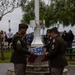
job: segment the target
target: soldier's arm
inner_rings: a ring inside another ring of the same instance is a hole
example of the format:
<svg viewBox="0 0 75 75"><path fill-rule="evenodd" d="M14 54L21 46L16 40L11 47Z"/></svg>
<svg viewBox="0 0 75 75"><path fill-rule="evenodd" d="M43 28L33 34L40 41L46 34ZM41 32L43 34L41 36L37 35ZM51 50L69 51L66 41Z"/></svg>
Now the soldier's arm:
<svg viewBox="0 0 75 75"><path fill-rule="evenodd" d="M22 46L22 42L21 42L20 38L18 38L15 40L15 44L16 48L15 46L16 49L14 49L18 52L20 52L30 55L32 53L29 52L27 47L23 48Z"/></svg>
<svg viewBox="0 0 75 75"><path fill-rule="evenodd" d="M59 41L55 39L54 38L51 48L50 46L49 54L48 52L47 56L51 57L55 56L58 52L59 46Z"/></svg>

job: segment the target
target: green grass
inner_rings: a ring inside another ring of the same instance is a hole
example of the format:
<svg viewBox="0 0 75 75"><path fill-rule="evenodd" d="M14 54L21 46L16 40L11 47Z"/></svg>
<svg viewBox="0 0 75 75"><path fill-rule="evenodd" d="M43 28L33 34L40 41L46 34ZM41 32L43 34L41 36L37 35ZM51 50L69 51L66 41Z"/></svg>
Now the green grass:
<svg viewBox="0 0 75 75"><path fill-rule="evenodd" d="M4 51L4 60L1 59L1 51L0 54L0 63L10 63L10 59L11 57L12 51L10 51L6 50L8 51Z"/></svg>
<svg viewBox="0 0 75 75"><path fill-rule="evenodd" d="M11 51L4 51L4 56L5 60L1 60L1 51L0 54L0 63L10 63L10 61L11 55L13 50ZM69 65L75 65L75 61L69 60L67 60ZM69 59L69 56L67 56L65 57ZM75 50L73 50L73 53L75 53ZM75 58L74 56L73 58Z"/></svg>
<svg viewBox="0 0 75 75"><path fill-rule="evenodd" d="M1 60L0 58L0 63L10 63L10 59Z"/></svg>
<svg viewBox="0 0 75 75"><path fill-rule="evenodd" d="M68 64L71 65L75 65L75 61L68 61Z"/></svg>

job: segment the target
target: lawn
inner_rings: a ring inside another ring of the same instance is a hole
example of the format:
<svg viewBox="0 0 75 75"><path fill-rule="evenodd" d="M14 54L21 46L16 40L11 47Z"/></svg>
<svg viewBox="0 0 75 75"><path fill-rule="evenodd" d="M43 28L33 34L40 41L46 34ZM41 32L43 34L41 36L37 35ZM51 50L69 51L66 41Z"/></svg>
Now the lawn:
<svg viewBox="0 0 75 75"><path fill-rule="evenodd" d="M12 55L13 50L9 50L11 51L4 51L4 56L5 60L2 60L1 57L1 51L0 54L0 63L10 63L11 53ZM75 60L67 60L69 65L75 65ZM66 56L67 59L70 59L68 58L70 57ZM75 50L73 50L73 53L75 53ZM75 58L74 56L73 58Z"/></svg>
<svg viewBox="0 0 75 75"><path fill-rule="evenodd" d="M0 63L10 63L10 61L11 55L13 50L8 50L10 51L6 50L8 51L4 51L4 60L1 59L1 51L0 54Z"/></svg>
<svg viewBox="0 0 75 75"><path fill-rule="evenodd" d="M68 64L71 65L75 65L75 61L68 61Z"/></svg>

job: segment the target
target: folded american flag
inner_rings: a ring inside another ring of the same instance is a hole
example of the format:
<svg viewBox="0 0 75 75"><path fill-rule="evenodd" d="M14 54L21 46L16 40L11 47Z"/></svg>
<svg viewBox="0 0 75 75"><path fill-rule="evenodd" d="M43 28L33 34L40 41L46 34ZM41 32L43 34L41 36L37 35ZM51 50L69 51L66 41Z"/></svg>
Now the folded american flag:
<svg viewBox="0 0 75 75"><path fill-rule="evenodd" d="M49 60L47 59L49 58L45 57L44 52L44 46L39 46L41 47L31 48L28 50L33 53L30 57L29 56L28 62L33 63L37 63L45 61Z"/></svg>
<svg viewBox="0 0 75 75"><path fill-rule="evenodd" d="M42 47L30 48L29 51L31 52L35 55L43 55L44 53L44 46L40 46Z"/></svg>

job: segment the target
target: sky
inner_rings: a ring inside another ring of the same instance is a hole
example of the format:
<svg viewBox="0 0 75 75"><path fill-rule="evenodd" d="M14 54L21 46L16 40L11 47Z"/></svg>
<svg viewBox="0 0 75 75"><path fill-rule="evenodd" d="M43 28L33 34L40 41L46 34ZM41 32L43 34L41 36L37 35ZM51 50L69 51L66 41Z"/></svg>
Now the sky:
<svg viewBox="0 0 75 75"><path fill-rule="evenodd" d="M9 13L4 16L3 17L1 21L0 22L0 30L4 30L4 31L8 32L9 24L9 19L10 21L10 27L13 33L16 33L14 32L18 31L18 23L19 25L21 18L22 20L22 13L21 8L19 8L15 9L12 13Z"/></svg>
<svg viewBox="0 0 75 75"><path fill-rule="evenodd" d="M9 13L4 16L3 17L1 21L0 22L0 30L2 30L8 32L9 24L9 19L10 21L10 27L13 33L15 34L18 30L18 26L22 18L23 13L22 12L21 8L19 8L15 9L12 13ZM67 31L72 30L75 36L75 26L73 27L70 26L68 27L63 28L63 26L61 24L58 30L61 31L67 30L65 31L69 32ZM31 28L30 27L27 31L27 33L33 32L33 29ZM46 1L47 4L48 2L48 0L44 0ZM46 32L47 31L43 32L46 33Z"/></svg>

